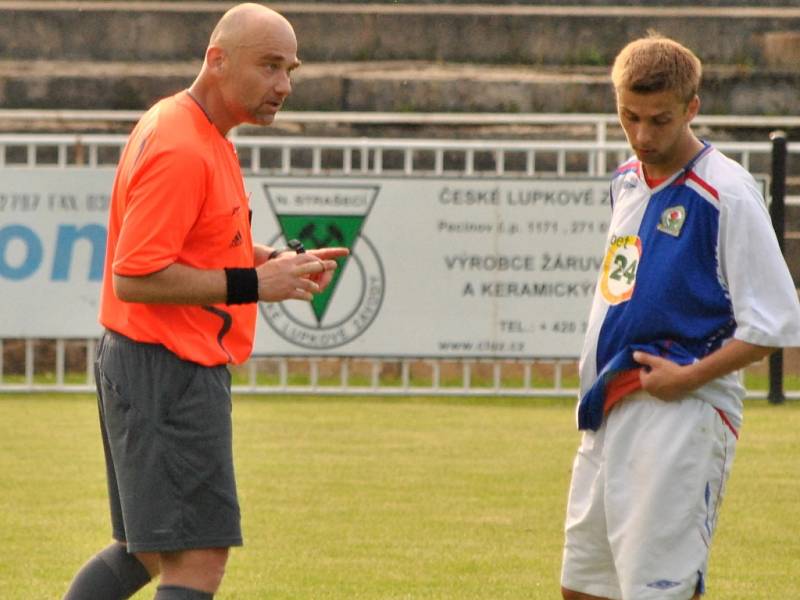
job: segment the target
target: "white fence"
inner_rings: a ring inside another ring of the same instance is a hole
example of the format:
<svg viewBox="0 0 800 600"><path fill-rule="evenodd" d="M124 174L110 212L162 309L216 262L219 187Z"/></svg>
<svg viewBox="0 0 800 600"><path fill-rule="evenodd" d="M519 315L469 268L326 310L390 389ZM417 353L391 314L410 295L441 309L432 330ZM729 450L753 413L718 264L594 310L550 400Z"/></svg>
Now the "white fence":
<svg viewBox="0 0 800 600"><path fill-rule="evenodd" d="M626 142L601 139L586 141L543 140L533 141L495 140L420 140L400 138L328 138L239 136L233 138L239 152L244 171L255 174L323 174L346 175L362 174L449 175L550 175L563 176L567 174L604 175L630 153ZM127 136L113 134L0 134L0 166L50 166L88 168L115 165ZM747 170L763 172L768 167L772 144L768 141L758 142L715 142L715 146L740 162ZM800 154L800 145L789 143L789 157Z"/></svg>
<svg viewBox="0 0 800 600"><path fill-rule="evenodd" d="M613 118L607 115L580 118L597 125L597 139L585 141L488 141L234 136L244 173L281 176L330 175L338 177L376 175L471 177L605 175L630 152L625 141L605 141L605 126ZM489 361L477 359L450 360L329 358L310 356L303 359L254 358L241 369L234 369L236 393L407 395L411 394L540 396L575 395L575 360L540 361L518 360ZM53 362L43 366L36 356L41 340L0 340L0 391L87 391L93 389L92 365L96 340L53 340L44 345ZM126 135L40 135L0 134L0 166L29 167L33 174L39 166L81 169L115 165ZM716 142L718 148L754 172L766 173L770 164L771 142ZM16 352L24 362L24 373L12 376L4 372L3 357ZM76 355L75 344L84 357L78 382L67 357ZM789 144L789 155L800 154L800 145ZM800 393L790 392L787 397L800 397ZM792 125L783 119L775 125ZM764 396L767 392L754 392L750 395Z"/></svg>

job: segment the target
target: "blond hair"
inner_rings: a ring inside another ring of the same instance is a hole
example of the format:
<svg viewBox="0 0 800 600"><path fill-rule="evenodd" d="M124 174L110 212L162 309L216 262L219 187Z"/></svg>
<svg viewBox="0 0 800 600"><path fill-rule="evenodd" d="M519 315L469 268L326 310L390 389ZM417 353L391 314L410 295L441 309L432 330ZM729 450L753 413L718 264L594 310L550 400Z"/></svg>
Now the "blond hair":
<svg viewBox="0 0 800 600"><path fill-rule="evenodd" d="M646 37L633 41L623 48L617 56L612 69L611 76L615 90L625 90L641 94L668 91L674 91L678 98L688 103L697 94L702 74L702 63L692 51L675 41L650 30Z"/></svg>

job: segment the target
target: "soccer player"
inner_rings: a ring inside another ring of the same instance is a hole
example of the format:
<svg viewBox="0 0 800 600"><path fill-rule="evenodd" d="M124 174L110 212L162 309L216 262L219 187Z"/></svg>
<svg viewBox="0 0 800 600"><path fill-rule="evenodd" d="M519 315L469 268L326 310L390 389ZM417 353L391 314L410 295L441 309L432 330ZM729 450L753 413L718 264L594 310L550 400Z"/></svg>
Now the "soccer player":
<svg viewBox="0 0 800 600"><path fill-rule="evenodd" d="M258 301L309 300L329 284L337 259L348 252L340 248L278 253L251 240L250 210L236 153L226 134L240 122L269 125L291 91L290 74L299 64L295 34L289 22L279 14L258 4L241 4L225 13L212 33L200 73L190 88L158 103L143 116L132 133L120 159L112 193L100 319L106 330L98 349L96 372L102 436L105 451L114 542L87 562L73 579L65 600L115 600L128 598L160 572L156 600L198 600L212 598L221 582L230 547L243 543L232 458L230 375L226 364L243 362L252 350Z"/></svg>
<svg viewBox="0 0 800 600"><path fill-rule="evenodd" d="M626 46L616 58L612 71L619 120L635 156L616 169L611 184L612 212L603 265L598 280L580 364L581 396L578 406L578 425L584 432L574 464L567 510L561 583L563 599L572 600L695 600L704 592L709 549L742 421L744 391L735 372L779 347L800 345L800 309L795 288L779 249L759 189L752 177L739 165L693 134L689 125L698 112L701 63L691 51L672 40L653 33Z"/></svg>

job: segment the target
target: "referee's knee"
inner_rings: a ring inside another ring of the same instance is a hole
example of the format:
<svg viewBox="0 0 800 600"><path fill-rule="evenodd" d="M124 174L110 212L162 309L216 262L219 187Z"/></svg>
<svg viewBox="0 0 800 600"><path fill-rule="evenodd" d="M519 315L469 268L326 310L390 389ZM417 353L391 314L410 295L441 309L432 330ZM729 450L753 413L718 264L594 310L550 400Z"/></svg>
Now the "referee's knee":
<svg viewBox="0 0 800 600"><path fill-rule="evenodd" d="M133 552L134 556L142 563L152 578L154 578L160 574L160 555L156 552Z"/></svg>
<svg viewBox="0 0 800 600"><path fill-rule="evenodd" d="M160 554L161 584L183 586L212 593L216 592L223 578L229 552L229 548L210 548L206 549L197 549L174 552L164 552Z"/></svg>

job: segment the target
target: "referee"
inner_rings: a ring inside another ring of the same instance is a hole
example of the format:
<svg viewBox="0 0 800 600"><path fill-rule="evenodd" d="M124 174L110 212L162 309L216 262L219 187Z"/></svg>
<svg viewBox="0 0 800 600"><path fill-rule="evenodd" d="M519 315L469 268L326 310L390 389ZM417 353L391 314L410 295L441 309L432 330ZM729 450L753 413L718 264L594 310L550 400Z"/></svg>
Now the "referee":
<svg viewBox="0 0 800 600"><path fill-rule="evenodd" d="M118 166L110 205L107 249L99 320L106 329L97 352L96 376L102 437L106 458L113 542L89 560L75 576L64 600L114 600L128 598L160 573L156 600L197 600L213 598L222 579L230 547L242 545L239 507L233 468L230 375L226 364L245 362L252 350L258 301L310 300L330 283L338 258L348 254L344 248L281 252L252 242L250 227L250 210L236 153L226 134L241 122L269 126L291 90L290 73L299 66L295 33L287 19L262 5L238 4L223 15L211 35L201 72L189 89L160 101L141 118L130 136Z"/></svg>

